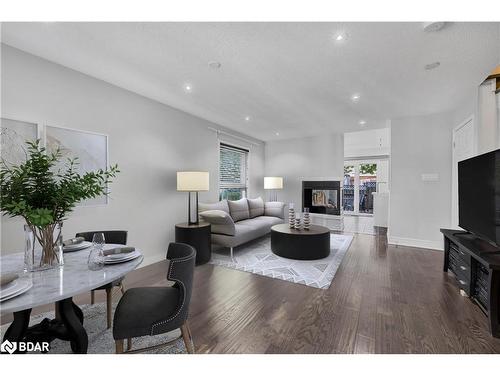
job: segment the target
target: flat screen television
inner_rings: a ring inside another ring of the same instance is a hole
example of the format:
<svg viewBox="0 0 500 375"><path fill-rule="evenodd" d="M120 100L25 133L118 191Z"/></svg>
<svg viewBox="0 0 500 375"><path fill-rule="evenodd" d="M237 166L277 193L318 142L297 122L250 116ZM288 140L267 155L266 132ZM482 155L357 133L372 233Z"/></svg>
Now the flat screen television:
<svg viewBox="0 0 500 375"><path fill-rule="evenodd" d="M458 192L459 214L459 226L465 230L485 240L500 246L500 149L487 153L462 161L458 162Z"/></svg>

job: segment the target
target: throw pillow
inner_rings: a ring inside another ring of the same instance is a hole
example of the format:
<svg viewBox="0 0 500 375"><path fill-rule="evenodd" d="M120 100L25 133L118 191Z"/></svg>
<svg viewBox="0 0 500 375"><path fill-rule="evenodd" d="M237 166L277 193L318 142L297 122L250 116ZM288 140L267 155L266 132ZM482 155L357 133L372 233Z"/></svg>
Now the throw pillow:
<svg viewBox="0 0 500 375"><path fill-rule="evenodd" d="M220 210L209 210L200 213L200 217L205 221L211 224L211 233L230 235L235 235L235 227L234 222L230 215L224 211Z"/></svg>
<svg viewBox="0 0 500 375"><path fill-rule="evenodd" d="M250 215L249 214L249 208L248 203L246 198L242 198L242 199L235 201L228 201L229 209L230 214L233 219L235 222L247 219L249 219Z"/></svg>
<svg viewBox="0 0 500 375"><path fill-rule="evenodd" d="M266 202L265 205L264 215L266 216L270 216L277 217L283 219L284 219L284 210L285 204L282 202Z"/></svg>
<svg viewBox="0 0 500 375"><path fill-rule="evenodd" d="M227 200L223 200L215 203L199 203L198 206L198 211L199 213L210 210L220 210L225 212L229 214L230 213L228 204Z"/></svg>
<svg viewBox="0 0 500 375"><path fill-rule="evenodd" d="M249 213L250 218L255 218L255 217L264 215L264 202L262 198L258 197L259 198L252 199L248 199Z"/></svg>

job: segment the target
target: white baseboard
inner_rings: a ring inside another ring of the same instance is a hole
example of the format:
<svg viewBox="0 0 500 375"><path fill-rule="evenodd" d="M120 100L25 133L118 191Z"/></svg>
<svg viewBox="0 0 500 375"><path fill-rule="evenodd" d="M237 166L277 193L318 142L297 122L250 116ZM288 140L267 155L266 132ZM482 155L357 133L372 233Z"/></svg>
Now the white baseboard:
<svg viewBox="0 0 500 375"><path fill-rule="evenodd" d="M444 246L443 241L433 241L425 240L410 238L397 237L388 235L388 243L392 245L396 245L414 247L444 251Z"/></svg>

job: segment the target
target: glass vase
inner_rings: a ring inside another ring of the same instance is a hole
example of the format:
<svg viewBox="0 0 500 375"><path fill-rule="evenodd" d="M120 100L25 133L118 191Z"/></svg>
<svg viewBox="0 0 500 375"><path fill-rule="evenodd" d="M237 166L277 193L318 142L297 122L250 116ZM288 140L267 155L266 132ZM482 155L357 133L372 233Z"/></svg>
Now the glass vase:
<svg viewBox="0 0 500 375"><path fill-rule="evenodd" d="M24 265L25 271L31 272L54 268L64 265L63 256L63 246L62 223L56 223L42 227L38 227L28 224L24 225L25 242Z"/></svg>

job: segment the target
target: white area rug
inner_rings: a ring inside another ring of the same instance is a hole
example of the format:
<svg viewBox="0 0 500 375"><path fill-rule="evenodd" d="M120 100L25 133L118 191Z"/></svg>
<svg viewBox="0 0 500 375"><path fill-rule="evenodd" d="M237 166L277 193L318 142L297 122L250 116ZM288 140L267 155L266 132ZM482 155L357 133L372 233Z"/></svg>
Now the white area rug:
<svg viewBox="0 0 500 375"><path fill-rule="evenodd" d="M115 353L115 344L112 333L112 328L106 329L106 307L104 303L99 303L94 305L81 305L82 312L84 313L84 327L88 335L88 353L95 354L110 354ZM134 349L155 345L166 342L180 335L180 329L163 334L154 336L146 336L132 339L132 344ZM145 352L144 354L169 354L186 353L186 351L182 337L167 346ZM50 343L50 349L49 354L59 354L72 353L71 347L69 342L56 339ZM54 319L54 313L50 312L30 317L30 326L39 323L45 318ZM0 327L1 338L10 324L10 323ZM117 304L113 303L113 311Z"/></svg>
<svg viewBox="0 0 500 375"><path fill-rule="evenodd" d="M212 256L210 263L216 265L238 270L305 285L316 288L328 289L354 237L350 235L345 235L331 234L331 251L329 256L325 258L317 260L294 260L277 256L271 251L270 240L270 235L263 238L241 246L234 249L234 261L231 260L228 249L222 249L214 250Z"/></svg>

